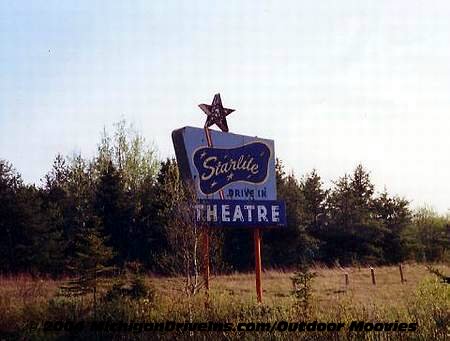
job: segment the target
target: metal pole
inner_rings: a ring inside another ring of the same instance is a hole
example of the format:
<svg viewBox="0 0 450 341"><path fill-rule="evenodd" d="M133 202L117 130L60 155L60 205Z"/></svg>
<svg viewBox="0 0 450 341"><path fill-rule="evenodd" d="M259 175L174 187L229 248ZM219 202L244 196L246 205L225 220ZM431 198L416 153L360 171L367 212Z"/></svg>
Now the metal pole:
<svg viewBox="0 0 450 341"><path fill-rule="evenodd" d="M203 260L204 266L203 273L204 279L207 298L208 300L210 284L209 283L210 272L209 263L209 229L205 227L203 233ZM212 147L212 142L211 135L209 129L205 125L204 129L208 147Z"/></svg>
<svg viewBox="0 0 450 341"><path fill-rule="evenodd" d="M255 259L255 263L256 283L256 287L257 299L258 303L262 303L262 288L261 273L262 269L261 262L261 246L260 248L261 241L260 234L260 230L259 228L255 228L254 233L254 239Z"/></svg>

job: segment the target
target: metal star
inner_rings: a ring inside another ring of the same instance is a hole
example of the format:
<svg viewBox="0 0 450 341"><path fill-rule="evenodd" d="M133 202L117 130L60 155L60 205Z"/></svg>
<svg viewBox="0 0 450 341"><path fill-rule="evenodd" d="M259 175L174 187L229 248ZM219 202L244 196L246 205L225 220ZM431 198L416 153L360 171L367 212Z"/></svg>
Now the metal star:
<svg viewBox="0 0 450 341"><path fill-rule="evenodd" d="M211 105L204 104L200 104L199 107L204 111L207 116L207 119L205 123L205 127L209 127L215 124L219 127L222 131L227 132L229 131L226 119L226 116L232 113L235 109L224 108L221 101L220 95L219 93L214 96L213 101Z"/></svg>

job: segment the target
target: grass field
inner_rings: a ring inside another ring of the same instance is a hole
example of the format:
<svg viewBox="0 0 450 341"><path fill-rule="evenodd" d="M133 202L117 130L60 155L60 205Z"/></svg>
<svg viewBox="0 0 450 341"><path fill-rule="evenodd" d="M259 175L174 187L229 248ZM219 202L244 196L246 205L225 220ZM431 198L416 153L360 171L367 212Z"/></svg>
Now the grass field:
<svg viewBox="0 0 450 341"><path fill-rule="evenodd" d="M450 285L441 284L435 276L429 273L424 265L406 264L403 269L406 282L401 283L398 266L375 268L376 285L372 284L369 268L333 268L315 267L311 270L317 274L312 281L312 295L309 309L300 308L292 293L292 272L269 271L263 272L263 304L256 303L254 274L237 274L212 277L209 304L205 307L205 295L203 290L189 299L183 292L183 278L145 277L147 284L154 289L151 298L132 299L126 298L110 302L100 301L95 312L95 320L149 321L220 321L233 323L262 321L266 322L283 321L293 322L308 321L341 322L349 325L351 321L417 323L417 330L412 332L365 332L361 333L342 331L338 333L272 332L194 332L194 337L201 339L221 338L228 339L290 339L294 338L313 339L366 339L370 340L407 339L427 340L432 339L445 339L450 333ZM31 339L47 339L74 335L70 333L44 333L41 329L27 330L30 321L42 323L47 320L93 320L92 295L81 298L62 298L57 296L59 286L63 282L46 279L35 279L25 275L0 278L0 330L8 331L10 339L23 335ZM170 339L175 336L179 338L190 337L188 332L167 332L150 335L154 338ZM148 339L150 334L112 334L105 338L128 339ZM450 274L450 267L442 264L435 266L446 274ZM345 284L344 272L349 274L349 286ZM109 289L107 283L103 290Z"/></svg>

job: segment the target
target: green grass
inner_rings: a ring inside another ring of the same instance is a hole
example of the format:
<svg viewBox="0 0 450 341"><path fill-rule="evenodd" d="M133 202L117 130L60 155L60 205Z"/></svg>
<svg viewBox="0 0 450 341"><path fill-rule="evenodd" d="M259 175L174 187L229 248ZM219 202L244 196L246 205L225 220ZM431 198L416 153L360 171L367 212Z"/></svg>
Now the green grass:
<svg viewBox="0 0 450 341"><path fill-rule="evenodd" d="M316 267L312 269L318 275L312 280L313 294L308 311L300 310L292 294L291 272L267 271L263 273L263 304L256 304L254 273L212 277L208 305L205 307L206 297L203 290L190 299L183 294L183 279L148 276L145 281L154 288L154 297L135 299L125 298L99 304L95 315L98 320L106 319L149 322L170 320L178 322L190 321L199 322L207 321L240 322L285 321L292 322L307 321L340 322L348 324L354 320L370 322L417 322L418 327L416 332L380 332L350 333L346 330L339 333L297 332L293 334L277 332L196 332L192 335L198 339L290 339L294 338L323 339L352 339L379 340L402 339L429 340L433 339L444 340L450 332L450 285L442 284L420 264L408 264L404 266L405 283L401 283L398 266L375 268L377 285L372 285L369 268L332 268ZM7 331L11 339L24 335L31 339L67 338L70 333L45 333L40 330L28 332L25 327L32 321L42 322L46 320L90 320L94 319L91 295L81 298L57 297L59 281L36 279L26 276L0 278L0 330ZM179 332L168 333L96 335L101 339L148 339L149 335L163 339L189 338L192 334ZM450 274L450 266L438 265L439 269L445 273ZM346 287L344 276L345 271L349 276L350 283ZM104 292L111 286L109 282L99 291ZM91 337L91 335L76 334L81 338Z"/></svg>

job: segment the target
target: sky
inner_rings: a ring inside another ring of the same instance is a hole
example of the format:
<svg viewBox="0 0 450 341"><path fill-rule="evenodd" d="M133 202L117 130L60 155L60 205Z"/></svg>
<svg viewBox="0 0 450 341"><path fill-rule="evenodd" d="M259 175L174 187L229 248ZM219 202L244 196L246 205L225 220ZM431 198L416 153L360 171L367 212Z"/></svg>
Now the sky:
<svg viewBox="0 0 450 341"><path fill-rule="evenodd" d="M287 169L299 177L315 168L328 187L339 177L351 172L360 163L369 171L377 192L387 188L389 193L410 199L412 208L429 205L441 213L450 213L450 3L446 1L389 0L365 1L185 1L18 1L0 0L0 158L10 161L26 182L40 184L40 180L50 168L56 153L94 156L102 129L112 130L113 123L123 119L133 124L148 141L156 145L162 158L174 155L170 131L183 126L203 126L206 117L197 105L201 103L210 104L215 93L220 92L224 106L236 109L227 119L231 132L274 139L277 156L283 161Z"/></svg>

